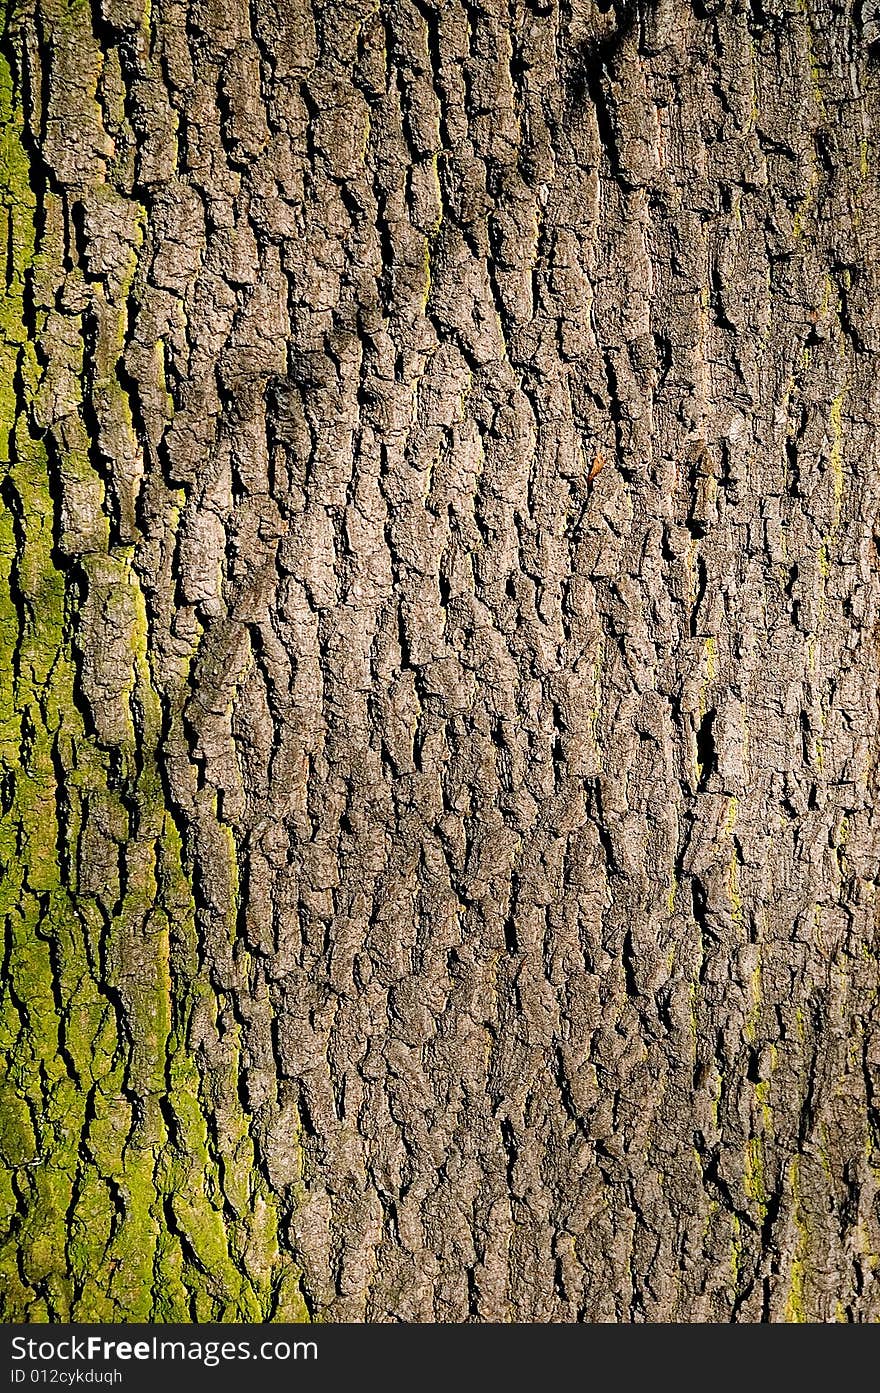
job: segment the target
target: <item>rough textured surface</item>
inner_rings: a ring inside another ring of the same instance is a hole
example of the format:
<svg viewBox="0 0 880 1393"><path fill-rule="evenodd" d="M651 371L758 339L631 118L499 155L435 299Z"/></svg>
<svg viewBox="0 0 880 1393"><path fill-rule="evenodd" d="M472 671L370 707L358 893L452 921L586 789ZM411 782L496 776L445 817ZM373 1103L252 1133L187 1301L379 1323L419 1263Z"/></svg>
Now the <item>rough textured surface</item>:
<svg viewBox="0 0 880 1393"><path fill-rule="evenodd" d="M845 1L334 0L20 0L7 13L0 63L0 201L7 252L0 338L3 920L0 1302L5 1319L872 1320L880 1317L878 937L878 278L880 35L870 7Z"/></svg>

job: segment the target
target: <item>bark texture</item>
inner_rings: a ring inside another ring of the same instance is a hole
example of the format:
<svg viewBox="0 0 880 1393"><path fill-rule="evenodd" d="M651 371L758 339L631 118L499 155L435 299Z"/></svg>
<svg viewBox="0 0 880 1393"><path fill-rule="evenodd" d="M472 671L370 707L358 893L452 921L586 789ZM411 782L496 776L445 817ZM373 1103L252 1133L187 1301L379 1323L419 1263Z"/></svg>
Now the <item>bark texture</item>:
<svg viewBox="0 0 880 1393"><path fill-rule="evenodd" d="M880 13L847 0L249 0L15 0L6 17L0 64L0 198L7 266L0 332L2 897L0 1299L6 1320L874 1320L880 1316L878 935L878 462Z"/></svg>

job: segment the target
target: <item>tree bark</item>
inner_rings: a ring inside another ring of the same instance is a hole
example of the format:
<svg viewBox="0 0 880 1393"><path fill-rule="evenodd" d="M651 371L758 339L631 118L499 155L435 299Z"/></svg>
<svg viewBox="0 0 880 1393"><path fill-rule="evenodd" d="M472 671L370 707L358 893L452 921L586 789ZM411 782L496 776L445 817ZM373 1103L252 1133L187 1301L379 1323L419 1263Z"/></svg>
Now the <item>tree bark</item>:
<svg viewBox="0 0 880 1393"><path fill-rule="evenodd" d="M0 1308L6 1320L868 1321L880 1318L878 935L878 280L880 25L871 6L822 0L283 0L15 0L7 13L0 62L0 185L7 261L0 338L1 895L3 918Z"/></svg>

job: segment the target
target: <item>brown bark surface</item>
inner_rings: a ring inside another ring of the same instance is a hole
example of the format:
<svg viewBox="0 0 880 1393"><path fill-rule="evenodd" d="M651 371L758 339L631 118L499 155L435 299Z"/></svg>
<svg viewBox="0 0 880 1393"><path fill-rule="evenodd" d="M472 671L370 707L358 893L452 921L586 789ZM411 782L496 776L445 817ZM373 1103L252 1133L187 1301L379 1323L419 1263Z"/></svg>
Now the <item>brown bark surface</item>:
<svg viewBox="0 0 880 1393"><path fill-rule="evenodd" d="M653 1321L878 1319L878 597L878 19L848 1L338 0L20 0L5 23L7 314L3 322L7 683L3 722L6 955L0 1026L7 1055L2 1295L5 1318Z"/></svg>

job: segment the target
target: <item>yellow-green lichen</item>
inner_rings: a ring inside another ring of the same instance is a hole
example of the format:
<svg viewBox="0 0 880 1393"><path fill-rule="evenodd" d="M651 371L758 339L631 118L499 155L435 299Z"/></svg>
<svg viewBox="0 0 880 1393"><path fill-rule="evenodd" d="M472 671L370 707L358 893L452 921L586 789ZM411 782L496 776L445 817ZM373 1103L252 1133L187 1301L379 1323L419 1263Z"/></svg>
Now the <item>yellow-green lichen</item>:
<svg viewBox="0 0 880 1393"><path fill-rule="evenodd" d="M192 1011L204 986L183 843L166 806L157 753L163 719L150 667L148 623L132 545L110 552L103 486L90 466L85 436L68 447L44 427L52 419L37 363L36 342L48 330L45 312L28 333L23 316L26 280L51 286L62 273L54 195L45 190L42 241L36 243L37 203L22 142L23 118L9 63L0 56L0 203L8 231L5 289L0 296L0 857L0 910L5 936L6 968L0 990L0 1211L0 1317L7 1320L303 1319L297 1270L280 1255L278 1205L253 1165L253 1145L238 1097L239 1045L210 1097L189 1038ZM131 666L119 698L123 720L105 747L87 727L74 645L86 582L103 588L100 614L124 628ZM142 215L132 204L132 252L93 362L93 407L121 422L133 456L136 445L129 406L116 377L125 324L122 309L135 273ZM70 563L63 570L56 559L52 470L70 485L88 490L93 525L85 558L77 529L61 530ZM86 3L49 7L49 25L92 23ZM219 1142L208 1131L222 1105L224 1127ZM87 392L80 351L80 393Z"/></svg>
<svg viewBox="0 0 880 1393"><path fill-rule="evenodd" d="M797 1238L796 1249L791 1261L788 1292L786 1301L785 1318L788 1323L804 1323L807 1319L805 1304L805 1290L807 1266L808 1238L800 1191L800 1160L796 1156L791 1162L789 1174L792 1204L792 1216Z"/></svg>

